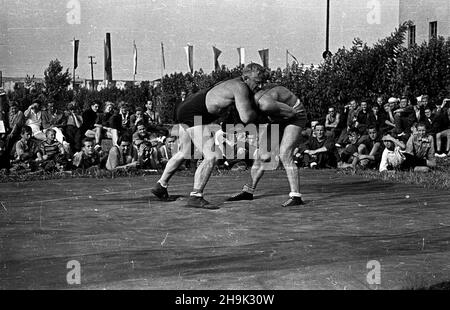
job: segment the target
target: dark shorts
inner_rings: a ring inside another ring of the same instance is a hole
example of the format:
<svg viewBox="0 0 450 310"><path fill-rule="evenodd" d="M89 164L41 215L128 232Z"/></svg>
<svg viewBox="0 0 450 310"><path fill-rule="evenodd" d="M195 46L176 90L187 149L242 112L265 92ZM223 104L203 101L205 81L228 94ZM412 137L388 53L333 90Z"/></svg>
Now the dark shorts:
<svg viewBox="0 0 450 310"><path fill-rule="evenodd" d="M188 97L178 108L177 113L177 117L178 123L187 125L189 127L194 127L194 116L201 116L203 125L209 124L213 122L219 118L219 115L214 115L208 112L206 105L206 96L209 90L210 89L200 91L193 95Z"/></svg>

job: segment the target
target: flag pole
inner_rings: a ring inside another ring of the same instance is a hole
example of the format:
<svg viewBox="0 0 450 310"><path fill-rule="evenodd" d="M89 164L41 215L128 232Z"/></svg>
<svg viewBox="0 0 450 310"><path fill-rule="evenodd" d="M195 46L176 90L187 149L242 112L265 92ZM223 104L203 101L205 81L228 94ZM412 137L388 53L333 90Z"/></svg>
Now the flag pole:
<svg viewBox="0 0 450 310"><path fill-rule="evenodd" d="M75 67L75 63L74 62L73 71L73 84L72 82L73 89L74 94L75 92L75 69L76 71ZM73 50L75 56L76 45L75 36L73 39Z"/></svg>

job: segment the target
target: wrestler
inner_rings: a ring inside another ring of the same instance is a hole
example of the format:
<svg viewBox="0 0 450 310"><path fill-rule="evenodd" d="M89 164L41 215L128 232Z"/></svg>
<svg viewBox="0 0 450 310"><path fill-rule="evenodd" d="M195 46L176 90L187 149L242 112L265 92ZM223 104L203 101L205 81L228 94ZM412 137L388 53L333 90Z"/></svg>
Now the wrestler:
<svg viewBox="0 0 450 310"><path fill-rule="evenodd" d="M260 110L268 116L271 120L272 124L278 124L281 141L277 150L271 149L272 153L279 151L279 157L286 171L287 176L291 191L288 200L282 204L282 208L304 204L300 190L300 184L298 168L294 162L294 149L298 145L302 130L305 127L307 120L305 108L296 95L286 88L282 86L272 84L266 86L255 95L255 100ZM259 181L262 177L266 168L265 162L269 161L271 157L270 152L266 151L267 140L271 135L266 131L262 131L260 134L259 148L251 170L251 182L245 185L241 192L229 198L227 201L253 200L253 194ZM270 123L267 128L274 130Z"/></svg>
<svg viewBox="0 0 450 310"><path fill-rule="evenodd" d="M183 161L191 157L191 141L203 154L203 160L195 172L193 189L187 202L187 207L211 209L218 209L218 207L211 204L203 198L203 192L212 172L220 153L214 146L213 133L209 125L227 112L228 108L234 105L243 123L251 123L257 116L253 96L258 91L264 80L266 74L264 68L258 64L252 63L243 68L242 77L227 80L190 96L179 106L177 113L177 118L179 125L179 133L180 149L168 162L160 179L152 190L153 194L161 199L169 199L167 188L169 181ZM199 116L201 121L197 122Z"/></svg>

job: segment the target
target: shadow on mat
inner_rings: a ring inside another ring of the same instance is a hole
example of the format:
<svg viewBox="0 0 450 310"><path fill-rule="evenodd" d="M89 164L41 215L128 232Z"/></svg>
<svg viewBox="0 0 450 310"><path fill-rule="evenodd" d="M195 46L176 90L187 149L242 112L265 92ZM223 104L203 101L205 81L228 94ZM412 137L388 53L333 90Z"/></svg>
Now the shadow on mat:
<svg viewBox="0 0 450 310"><path fill-rule="evenodd" d="M166 200L162 200L154 196L147 196L128 198L124 198L104 199L97 199L100 201L122 202L146 202L150 201L155 202L163 202L161 203L168 202L172 202L184 197L186 196L178 195L172 195Z"/></svg>

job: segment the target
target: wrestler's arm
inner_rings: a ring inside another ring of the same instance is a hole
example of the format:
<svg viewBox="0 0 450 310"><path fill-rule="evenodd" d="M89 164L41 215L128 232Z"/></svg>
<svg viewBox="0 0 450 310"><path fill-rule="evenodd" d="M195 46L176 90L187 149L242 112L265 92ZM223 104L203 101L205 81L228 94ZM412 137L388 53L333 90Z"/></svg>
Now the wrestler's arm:
<svg viewBox="0 0 450 310"><path fill-rule="evenodd" d="M240 118L243 123L246 124L254 121L258 117L257 111L253 108L253 104L249 99L249 91L247 87L243 85L238 85L234 87L234 96L236 108Z"/></svg>
<svg viewBox="0 0 450 310"><path fill-rule="evenodd" d="M268 95L265 95L259 99L258 104L260 110L264 112L270 116L277 118L289 119L295 116L297 114L296 113L295 109L284 103L280 102L276 100L272 97Z"/></svg>

